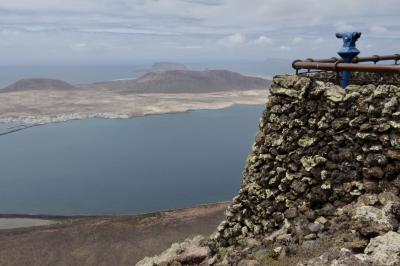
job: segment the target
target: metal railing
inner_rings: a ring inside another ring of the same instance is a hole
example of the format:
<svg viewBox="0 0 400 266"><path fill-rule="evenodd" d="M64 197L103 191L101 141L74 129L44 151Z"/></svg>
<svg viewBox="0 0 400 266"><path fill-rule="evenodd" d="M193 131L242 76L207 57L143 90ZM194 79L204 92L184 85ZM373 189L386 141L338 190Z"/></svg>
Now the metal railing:
<svg viewBox="0 0 400 266"><path fill-rule="evenodd" d="M395 65L387 65L367 64L349 63L345 63L341 60L333 61L333 59L323 59L320 61L309 60L309 59L304 61L298 60L293 61L292 66L297 72L301 69L312 70L323 70L340 72L343 71L368 72L381 73L400 73L400 65L397 64L397 59ZM363 58L358 58L364 61L356 61L359 62L369 62L367 61L379 62L375 60L371 60L372 57L367 57ZM393 58L389 59L382 59L378 61L385 60L393 60Z"/></svg>
<svg viewBox="0 0 400 266"><path fill-rule="evenodd" d="M353 60L352 58L352 63L369 62L374 62L374 64L375 64L380 61L394 60L394 64L398 66L398 61L400 61L400 54L394 54L392 55L376 55L365 57L360 57L356 56ZM325 59L316 59L308 58L303 61L308 62L315 62L334 63L339 62L341 63L345 61L336 57L331 57L333 58ZM294 61L298 61L300 60L296 60Z"/></svg>
<svg viewBox="0 0 400 266"><path fill-rule="evenodd" d="M334 57L327 59L315 59L309 58L305 60L296 60L292 62L292 67L296 70L296 74L299 74L299 70L304 69L309 73L311 70L326 71L330 71L338 73L341 73L342 79L340 83L344 89L350 83L351 72L387 73L388 74L400 74L400 65L398 64L400 60L400 54L384 55L376 55L365 57L360 57L356 56L361 52L356 47L355 43L362 34L359 32L345 32L343 33L337 33L336 36L343 39L343 46L338 53L341 57L341 59ZM395 64L377 64L377 62L383 61L387 61L389 60L393 60ZM358 64L362 62L372 62L375 64Z"/></svg>

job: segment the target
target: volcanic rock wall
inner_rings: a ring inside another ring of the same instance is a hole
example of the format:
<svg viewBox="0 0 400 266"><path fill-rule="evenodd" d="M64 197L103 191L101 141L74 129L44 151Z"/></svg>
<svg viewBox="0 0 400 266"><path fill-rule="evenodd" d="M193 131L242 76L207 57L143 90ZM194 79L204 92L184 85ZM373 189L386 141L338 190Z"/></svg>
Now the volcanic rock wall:
<svg viewBox="0 0 400 266"><path fill-rule="evenodd" d="M285 227L289 223L293 229L286 236L300 242L305 237L313 239L341 227L351 227L362 231L365 237L374 237L382 233L397 229L399 213L397 204L386 205L391 198L399 196L400 180L400 86L386 84L381 80L374 82L366 82L367 74L362 74L359 85L351 85L345 90L335 84L323 81L318 74L309 74L308 76L294 75L276 76L271 87L266 109L259 124L260 130L256 136L244 173L244 180L240 191L226 212L226 219L221 223L212 239L211 249L215 251L222 247L235 245L243 238L260 238ZM363 209L358 213L359 221L355 221L347 207L361 199L379 211L386 207L385 212L391 215L384 229L381 223L377 228L368 229L369 224L363 223L362 214L369 215L373 209ZM372 80L377 78L371 75Z"/></svg>

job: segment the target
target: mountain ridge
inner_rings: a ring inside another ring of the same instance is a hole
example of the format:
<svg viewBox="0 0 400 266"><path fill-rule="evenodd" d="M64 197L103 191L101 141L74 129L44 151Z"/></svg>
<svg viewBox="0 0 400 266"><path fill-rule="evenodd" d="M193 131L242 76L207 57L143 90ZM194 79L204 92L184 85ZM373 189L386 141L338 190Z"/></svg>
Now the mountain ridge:
<svg viewBox="0 0 400 266"><path fill-rule="evenodd" d="M231 91L264 90L269 86L270 81L259 77L244 76L238 73L226 70L208 70L200 71L184 69L175 69L173 70L151 71L136 79L107 81L88 84L73 85L61 80L45 78L40 78L22 79L0 90L0 92L26 91L37 90L54 90L61 91L91 89L103 89L115 91L123 94L130 93L202 93Z"/></svg>
<svg viewBox="0 0 400 266"><path fill-rule="evenodd" d="M256 77L245 76L235 72L224 70L206 70L202 71L190 70L168 70L160 72L150 72L136 79L94 83L92 86L102 88L117 90L124 93L195 93L208 92L231 91L239 90L240 91L249 90L266 89L270 83L268 80Z"/></svg>
<svg viewBox="0 0 400 266"><path fill-rule="evenodd" d="M151 67L150 71L153 72L165 71L172 70L188 70L188 69L185 65L177 63L171 62L155 62Z"/></svg>
<svg viewBox="0 0 400 266"><path fill-rule="evenodd" d="M70 84L64 81L56 79L42 78L27 78L16 81L15 83L14 83L0 90L0 92L10 92L19 91L42 90L74 90L78 89L77 87Z"/></svg>

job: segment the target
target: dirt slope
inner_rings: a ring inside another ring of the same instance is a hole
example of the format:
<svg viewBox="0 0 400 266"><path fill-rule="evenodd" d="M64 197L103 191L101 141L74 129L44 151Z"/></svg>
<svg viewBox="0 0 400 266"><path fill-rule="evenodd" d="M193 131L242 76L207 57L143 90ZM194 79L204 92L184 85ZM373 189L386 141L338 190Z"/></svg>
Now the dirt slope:
<svg viewBox="0 0 400 266"><path fill-rule="evenodd" d="M222 218L228 204L221 203L180 210L137 216L114 217L108 218L89 218L70 221L64 220L61 224L37 228L13 230L0 230L0 265L114 265L133 265L143 257L157 254L169 247L172 243L181 241L188 237L198 234L209 234L213 232Z"/></svg>

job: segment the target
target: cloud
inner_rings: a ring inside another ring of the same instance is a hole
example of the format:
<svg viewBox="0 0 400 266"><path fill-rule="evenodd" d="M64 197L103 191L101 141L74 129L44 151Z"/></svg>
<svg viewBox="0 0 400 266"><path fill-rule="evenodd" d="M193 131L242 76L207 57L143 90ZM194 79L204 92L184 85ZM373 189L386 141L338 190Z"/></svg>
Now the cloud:
<svg viewBox="0 0 400 266"><path fill-rule="evenodd" d="M339 0L329 1L305 0L301 1L285 0L254 0L250 1L236 0L85 0L29 0L7 1L0 2L0 48L2 52L2 63L7 64L25 60L27 64L45 61L50 62L75 60L79 62L96 62L100 60L108 62L134 61L138 59L166 58L172 60L181 57L203 60L259 59L261 53L269 57L285 56L291 58L330 56L335 53L340 44L333 35L337 31L362 31L361 41L371 44L377 53L393 53L400 38L400 26L398 22L400 7L397 0ZM102 53L90 53L101 49ZM315 47L310 55L310 47Z"/></svg>
<svg viewBox="0 0 400 266"><path fill-rule="evenodd" d="M273 44L273 40L270 38L266 36L262 36L264 35L260 36L256 39L253 42L258 45L269 45Z"/></svg>
<svg viewBox="0 0 400 266"><path fill-rule="evenodd" d="M334 27L337 32L346 32L355 31L356 29L353 25L343 22L339 22L334 24Z"/></svg>
<svg viewBox="0 0 400 266"><path fill-rule="evenodd" d="M223 1L215 0L183 0L190 3L194 3L208 6L218 6L223 5Z"/></svg>
<svg viewBox="0 0 400 266"><path fill-rule="evenodd" d="M234 47L239 48L237 47L242 47L254 44L258 46L269 46L273 44L273 42L272 38L262 35L255 39L248 39L244 34L240 33L236 33L231 35L226 36L218 41L217 43L220 45L227 47Z"/></svg>
<svg viewBox="0 0 400 266"><path fill-rule="evenodd" d="M72 50L77 51L83 51L87 49L88 48L88 44L86 43L73 43L75 44L71 44L70 47Z"/></svg>
<svg viewBox="0 0 400 266"><path fill-rule="evenodd" d="M279 48L279 50L284 51L290 51L291 49L291 47L285 45L281 45Z"/></svg>
<svg viewBox="0 0 400 266"><path fill-rule="evenodd" d="M389 32L387 28L381 26L373 25L375 26L371 26L369 29L370 32L374 34L384 34Z"/></svg>
<svg viewBox="0 0 400 266"><path fill-rule="evenodd" d="M322 18L320 16L316 16L312 18L311 21L311 25L318 25L322 23Z"/></svg>
<svg viewBox="0 0 400 266"><path fill-rule="evenodd" d="M314 42L314 44L318 44L317 45L321 44L325 42L325 39L321 37L318 37Z"/></svg>
<svg viewBox="0 0 400 266"><path fill-rule="evenodd" d="M247 43L246 36L245 36L241 33L234 33L236 34L229 35L219 40L218 43L219 44L223 46L230 47L239 47Z"/></svg>
<svg viewBox="0 0 400 266"><path fill-rule="evenodd" d="M76 29L75 31L90 33L102 33L119 34L123 34L142 35L182 35L178 33L170 31L152 30L146 29L137 29L129 27L109 27L99 28L96 27L92 28L84 28Z"/></svg>
<svg viewBox="0 0 400 266"><path fill-rule="evenodd" d="M190 45L186 46L182 46L181 48L184 49L202 49L203 47L204 46L196 45Z"/></svg>
<svg viewBox="0 0 400 266"><path fill-rule="evenodd" d="M302 37L298 37L300 36L293 38L291 42L293 44L300 44L300 43L304 42L304 38Z"/></svg>

